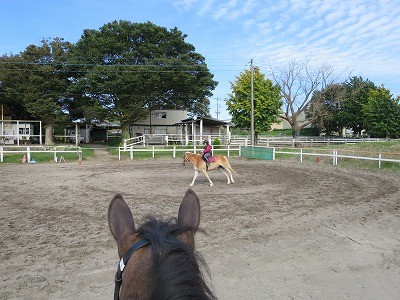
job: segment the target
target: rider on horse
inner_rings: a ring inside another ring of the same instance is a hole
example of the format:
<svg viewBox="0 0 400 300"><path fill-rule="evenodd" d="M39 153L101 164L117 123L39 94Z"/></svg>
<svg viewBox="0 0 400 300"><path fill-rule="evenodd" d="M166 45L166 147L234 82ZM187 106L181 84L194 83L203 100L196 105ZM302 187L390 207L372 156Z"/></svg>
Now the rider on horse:
<svg viewBox="0 0 400 300"><path fill-rule="evenodd" d="M210 165L209 158L212 154L212 147L210 145L208 140L206 140L205 139L204 144L206 144L205 148L202 152L202 157L204 161L205 159L205 161L207 165L207 167Z"/></svg>

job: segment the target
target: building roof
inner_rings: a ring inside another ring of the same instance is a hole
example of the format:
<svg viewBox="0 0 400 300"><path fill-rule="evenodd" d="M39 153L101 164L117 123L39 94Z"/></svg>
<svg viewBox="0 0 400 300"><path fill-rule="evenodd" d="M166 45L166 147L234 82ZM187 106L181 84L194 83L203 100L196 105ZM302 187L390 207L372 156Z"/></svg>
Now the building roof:
<svg viewBox="0 0 400 300"><path fill-rule="evenodd" d="M229 122L222 121L214 118L203 117L199 117L195 118L196 117L189 117L191 118L187 118L176 124L176 125L187 124L189 123L190 124L193 122L199 125L200 124L200 120L203 120L203 126L212 126L229 125Z"/></svg>

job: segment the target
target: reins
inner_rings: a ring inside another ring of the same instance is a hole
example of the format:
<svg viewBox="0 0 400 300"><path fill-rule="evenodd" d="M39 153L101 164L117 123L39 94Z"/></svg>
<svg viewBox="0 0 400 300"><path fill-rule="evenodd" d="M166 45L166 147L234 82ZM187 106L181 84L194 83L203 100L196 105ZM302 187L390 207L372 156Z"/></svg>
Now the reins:
<svg viewBox="0 0 400 300"><path fill-rule="evenodd" d="M150 241L142 239L143 240L140 240L131 247L125 254L121 259L118 265L115 277L115 282L114 299L117 300L119 299L119 296L120 288L122 284L122 273L129 259L133 253L141 248L146 246L150 244Z"/></svg>

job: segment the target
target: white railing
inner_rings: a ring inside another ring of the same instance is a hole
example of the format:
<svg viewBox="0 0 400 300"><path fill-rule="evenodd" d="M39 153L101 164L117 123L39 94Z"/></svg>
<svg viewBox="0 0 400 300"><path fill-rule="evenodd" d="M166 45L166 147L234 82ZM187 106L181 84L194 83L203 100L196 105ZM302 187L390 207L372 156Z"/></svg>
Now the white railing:
<svg viewBox="0 0 400 300"><path fill-rule="evenodd" d="M298 148L299 152L287 151L277 150L274 146L273 151L273 156L275 159L275 154L280 154L299 155L301 163L302 161L303 163L303 157L306 156L312 156L317 157L317 159L320 157L331 157L332 159L332 164L334 165L338 165L339 160L337 159L341 158L356 159L362 160L377 161L378 163L378 167L381 168L382 161L383 162L391 162L400 163L400 159L384 158L383 159L382 153L378 153L378 157L371 157L351 155L338 154L338 150L334 150L333 149L332 154L326 153L316 153L304 152L303 148L299 149Z"/></svg>
<svg viewBox="0 0 400 300"><path fill-rule="evenodd" d="M289 146L294 148L299 146L316 147L324 145L352 144L356 143L365 142L379 142L388 141L387 139L377 138L343 138L321 137L313 136L309 137L305 136L306 137L291 138L293 137L259 137L257 143L259 145L264 145L268 147L278 146Z"/></svg>
<svg viewBox="0 0 400 300"><path fill-rule="evenodd" d="M123 147L125 151L128 147L130 147L134 145L145 145L145 136L136 136L138 137L128 138L130 139L125 139L124 142Z"/></svg>
<svg viewBox="0 0 400 300"><path fill-rule="evenodd" d="M177 154L187 152L187 151L197 153L204 149L204 147L198 147L195 145L191 147L187 147L183 148L175 146L172 148L162 148L153 146L149 148L134 148L132 144L129 148L119 147L119 152L118 156L121 161L121 153L128 152L131 160L134 160L134 152L152 152L152 158L155 158L157 152L171 152L172 158L176 158ZM232 145L227 145L225 146L221 146L221 148L213 148L213 153L215 154L222 151L227 152L227 156L230 157L232 151L237 151L240 157L240 146Z"/></svg>
<svg viewBox="0 0 400 300"><path fill-rule="evenodd" d="M17 154L19 153L24 155L22 159L27 161L25 162L31 162L31 158L32 154L37 153L48 153L46 154L52 153L54 161L57 162L59 159L57 155L64 153L76 153L78 156L80 162L82 158L82 147L77 147L77 149L73 149L62 147L53 147L31 146L20 146L18 147L14 146L12 147L0 147L0 162L4 162L4 156L8 154Z"/></svg>
<svg viewBox="0 0 400 300"><path fill-rule="evenodd" d="M193 144L202 145L204 140L208 140L213 145L214 140L218 138L222 144L227 143L228 139L226 135L202 135L192 136L177 134L145 134L140 136L132 138L126 139L124 141L124 147L128 148L132 145L140 145L147 146L151 144L164 145L178 144L185 145ZM237 144L243 145L243 141L242 143L237 143Z"/></svg>

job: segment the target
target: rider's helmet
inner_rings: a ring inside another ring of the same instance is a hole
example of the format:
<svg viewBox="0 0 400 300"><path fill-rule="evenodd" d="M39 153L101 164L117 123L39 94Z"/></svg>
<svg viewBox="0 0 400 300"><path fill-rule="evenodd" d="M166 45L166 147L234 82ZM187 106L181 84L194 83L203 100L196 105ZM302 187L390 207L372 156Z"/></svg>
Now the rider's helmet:
<svg viewBox="0 0 400 300"><path fill-rule="evenodd" d="M209 141L208 140L204 140L203 143L205 144L209 144Z"/></svg>

